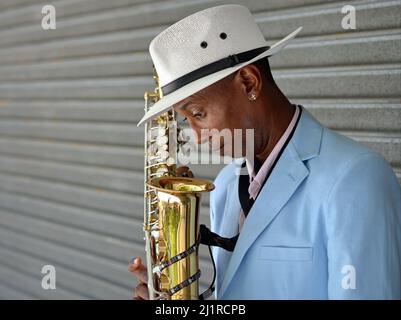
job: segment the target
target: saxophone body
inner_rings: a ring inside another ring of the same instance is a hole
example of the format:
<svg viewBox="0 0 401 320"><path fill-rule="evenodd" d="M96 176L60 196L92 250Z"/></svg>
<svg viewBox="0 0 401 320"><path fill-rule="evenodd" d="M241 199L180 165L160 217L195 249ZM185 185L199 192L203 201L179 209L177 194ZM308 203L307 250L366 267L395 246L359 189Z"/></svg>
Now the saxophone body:
<svg viewBox="0 0 401 320"><path fill-rule="evenodd" d="M199 280L200 275L198 250L199 242L199 214L201 193L211 191L214 187L212 183L203 180L177 176L177 163L179 147L186 141L180 140L180 130L178 126L174 110L170 110L148 121L145 125L144 175L145 179L144 188L144 221L143 228L145 233L149 299L154 300L158 299L167 300L194 300L199 298ZM155 103L162 98L162 94L157 75L155 75L156 89L152 92L145 92L145 113Z"/></svg>

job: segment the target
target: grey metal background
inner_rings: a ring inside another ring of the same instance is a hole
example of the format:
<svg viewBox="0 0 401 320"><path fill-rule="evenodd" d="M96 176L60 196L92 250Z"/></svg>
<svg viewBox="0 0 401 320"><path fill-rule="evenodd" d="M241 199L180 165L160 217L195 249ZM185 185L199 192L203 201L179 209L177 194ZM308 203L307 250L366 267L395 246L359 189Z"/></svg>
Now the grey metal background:
<svg viewBox="0 0 401 320"><path fill-rule="evenodd" d="M275 77L283 91L293 102L302 104L325 124L379 151L393 166L401 181L401 17L401 1L352 1L290 0L221 1L76 0L43 1L33 0L0 0L0 298L90 298L130 298L136 280L126 271L129 257L143 255L144 247L142 231L143 132L135 126L143 111L143 91L153 88L151 64L147 49L149 41L168 25L197 10L223 3L240 3L250 7L267 40L274 42L300 26L304 26L303 33L281 53L271 59ZM57 30L41 30L41 7L53 3L57 14ZM57 289L45 291L41 287L41 267L49 263L56 267ZM342 30L341 25L341 7L348 4L356 7L357 30ZM203 288L211 279L211 266L206 252L202 250ZM213 180L219 168L196 167L195 174ZM202 221L208 223L208 207L206 198L202 213Z"/></svg>

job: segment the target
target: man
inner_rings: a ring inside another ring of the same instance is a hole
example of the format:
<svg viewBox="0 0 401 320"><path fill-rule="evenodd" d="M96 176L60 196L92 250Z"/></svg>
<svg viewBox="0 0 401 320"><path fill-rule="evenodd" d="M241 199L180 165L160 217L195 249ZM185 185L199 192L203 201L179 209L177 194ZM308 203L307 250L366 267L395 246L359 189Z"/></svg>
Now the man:
<svg viewBox="0 0 401 320"><path fill-rule="evenodd" d="M211 230L232 243L235 249L214 248L217 271L216 295L218 299L401 299L401 189L392 169L381 156L365 147L322 126L301 106L293 105L278 88L271 74L267 57L278 52L299 30L278 43L268 48L249 11L242 6L230 5L210 8L183 19L162 33L151 42L150 51L157 71L162 80L165 95L141 121L141 123L173 106L176 111L187 119L196 136L201 137L201 129L254 129L254 161L245 160L242 165L248 169L248 175L236 175L236 163L226 166L215 180L216 189L211 193ZM136 299L147 299L146 269L138 257L130 265L130 270L136 274L140 282L136 290ZM205 142L198 137L198 143ZM219 149L226 150L222 144Z"/></svg>

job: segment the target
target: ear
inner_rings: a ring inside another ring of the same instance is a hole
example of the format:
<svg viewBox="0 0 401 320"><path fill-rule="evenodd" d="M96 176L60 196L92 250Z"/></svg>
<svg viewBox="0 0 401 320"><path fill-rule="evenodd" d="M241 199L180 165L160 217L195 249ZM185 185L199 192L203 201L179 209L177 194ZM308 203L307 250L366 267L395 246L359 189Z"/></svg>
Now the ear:
<svg viewBox="0 0 401 320"><path fill-rule="evenodd" d="M259 96L262 88L262 81L263 77L259 69L255 65L251 64L242 68L237 72L236 79L238 83L243 91L243 93L247 96L252 92Z"/></svg>

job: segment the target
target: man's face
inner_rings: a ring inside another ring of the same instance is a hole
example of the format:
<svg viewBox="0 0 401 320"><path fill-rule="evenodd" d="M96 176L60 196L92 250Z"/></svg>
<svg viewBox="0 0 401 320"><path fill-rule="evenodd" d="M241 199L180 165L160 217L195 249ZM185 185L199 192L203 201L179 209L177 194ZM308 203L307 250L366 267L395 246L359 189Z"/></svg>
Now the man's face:
<svg viewBox="0 0 401 320"><path fill-rule="evenodd" d="M204 89L174 105L174 108L177 113L186 118L193 131L198 144L208 143L213 151L225 155L237 157L242 156L244 152L240 150L241 154L234 152L234 139L225 139L221 136L216 137L217 132L227 131L231 132L231 137L234 137L233 129L241 129L252 128L249 113L248 100L243 91L246 88L241 88L241 84L233 74ZM244 151L245 133L240 143ZM204 134L210 130L213 131L209 134Z"/></svg>

